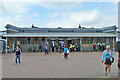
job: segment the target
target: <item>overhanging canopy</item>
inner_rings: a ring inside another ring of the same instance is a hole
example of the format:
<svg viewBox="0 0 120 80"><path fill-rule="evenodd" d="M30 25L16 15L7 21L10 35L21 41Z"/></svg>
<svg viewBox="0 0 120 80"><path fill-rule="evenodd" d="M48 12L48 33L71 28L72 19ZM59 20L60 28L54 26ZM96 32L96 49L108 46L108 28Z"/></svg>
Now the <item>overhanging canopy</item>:
<svg viewBox="0 0 120 80"><path fill-rule="evenodd" d="M2 36L4 37L118 37L118 35L113 33L9 33L11 34L6 34Z"/></svg>

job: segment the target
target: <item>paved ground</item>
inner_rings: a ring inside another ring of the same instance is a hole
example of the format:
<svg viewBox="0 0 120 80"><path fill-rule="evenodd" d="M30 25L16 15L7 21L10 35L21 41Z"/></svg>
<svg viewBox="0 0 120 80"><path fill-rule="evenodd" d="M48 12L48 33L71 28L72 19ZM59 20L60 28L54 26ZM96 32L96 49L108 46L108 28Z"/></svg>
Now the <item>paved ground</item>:
<svg viewBox="0 0 120 80"><path fill-rule="evenodd" d="M62 52L61 54L55 53L50 53L49 55L45 56L44 57L43 53L22 53L21 58L22 63L20 64L14 64L14 61L15 57L14 53L7 54L3 54L2 57L2 77L5 78L108 78L108 76L105 76L104 70L104 66L101 62L101 58L102 52L83 52L81 53L71 53L68 60L63 59ZM118 71L117 64L117 54L118 53L114 52L115 62L112 66L111 69L111 77L117 76Z"/></svg>

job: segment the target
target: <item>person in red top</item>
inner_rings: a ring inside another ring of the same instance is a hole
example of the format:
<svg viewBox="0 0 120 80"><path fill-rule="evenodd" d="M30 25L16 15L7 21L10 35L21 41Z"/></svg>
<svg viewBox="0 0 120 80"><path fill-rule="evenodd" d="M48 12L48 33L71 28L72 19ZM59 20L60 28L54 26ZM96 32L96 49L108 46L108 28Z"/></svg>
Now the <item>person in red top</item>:
<svg viewBox="0 0 120 80"><path fill-rule="evenodd" d="M94 43L93 45L93 49L95 52L96 49L96 45Z"/></svg>

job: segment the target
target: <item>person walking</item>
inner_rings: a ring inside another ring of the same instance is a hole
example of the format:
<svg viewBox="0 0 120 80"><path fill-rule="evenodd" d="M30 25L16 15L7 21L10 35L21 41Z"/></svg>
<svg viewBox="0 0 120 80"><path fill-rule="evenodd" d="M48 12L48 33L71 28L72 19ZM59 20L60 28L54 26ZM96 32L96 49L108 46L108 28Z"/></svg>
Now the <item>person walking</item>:
<svg viewBox="0 0 120 80"><path fill-rule="evenodd" d="M58 50L58 52L61 53L61 47L59 45Z"/></svg>
<svg viewBox="0 0 120 80"><path fill-rule="evenodd" d="M44 49L45 47L45 55L49 53L48 52L47 45L45 45Z"/></svg>
<svg viewBox="0 0 120 80"><path fill-rule="evenodd" d="M76 50L78 53L78 45L76 45Z"/></svg>
<svg viewBox="0 0 120 80"><path fill-rule="evenodd" d="M105 65L105 74L109 76L110 76L110 70L112 62L113 56L112 50L110 50L110 46L108 44L106 47L106 50L103 51L102 58L102 63L106 64ZM108 69L108 74L107 72Z"/></svg>
<svg viewBox="0 0 120 80"><path fill-rule="evenodd" d="M21 50L19 45L17 45L16 54L15 62L17 65L17 58L19 61L19 65L21 63L20 60Z"/></svg>
<svg viewBox="0 0 120 80"><path fill-rule="evenodd" d="M120 79L120 47L118 50L118 79Z"/></svg>
<svg viewBox="0 0 120 80"><path fill-rule="evenodd" d="M72 45L71 43L69 47L70 51L71 53L72 51Z"/></svg>
<svg viewBox="0 0 120 80"><path fill-rule="evenodd" d="M120 47L118 50L118 60L120 60Z"/></svg>
<svg viewBox="0 0 120 80"><path fill-rule="evenodd" d="M95 52L96 49L96 45L94 43L93 45L93 49Z"/></svg>
<svg viewBox="0 0 120 80"><path fill-rule="evenodd" d="M75 51L75 45L73 43L72 47L72 51Z"/></svg>
<svg viewBox="0 0 120 80"><path fill-rule="evenodd" d="M120 72L120 47L118 50L118 66Z"/></svg>
<svg viewBox="0 0 120 80"><path fill-rule="evenodd" d="M100 42L99 46L100 52L102 49L102 44Z"/></svg>
<svg viewBox="0 0 120 80"><path fill-rule="evenodd" d="M64 52L64 43L62 47L62 52Z"/></svg>
<svg viewBox="0 0 120 80"><path fill-rule="evenodd" d="M68 59L68 55L69 53L68 49L65 44L64 51L64 58L67 59Z"/></svg>
<svg viewBox="0 0 120 80"><path fill-rule="evenodd" d="M103 43L103 52L105 49L106 45L107 44Z"/></svg>

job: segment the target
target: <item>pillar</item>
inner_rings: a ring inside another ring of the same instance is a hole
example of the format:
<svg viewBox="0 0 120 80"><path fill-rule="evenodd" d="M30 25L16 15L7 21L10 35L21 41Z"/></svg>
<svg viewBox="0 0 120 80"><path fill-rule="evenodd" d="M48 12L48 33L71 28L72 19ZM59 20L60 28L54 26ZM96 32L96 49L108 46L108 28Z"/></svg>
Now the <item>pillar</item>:
<svg viewBox="0 0 120 80"><path fill-rule="evenodd" d="M107 36L106 41L106 45L109 45L109 38Z"/></svg>
<svg viewBox="0 0 120 80"><path fill-rule="evenodd" d="M45 46L47 43L47 38L45 38Z"/></svg>
<svg viewBox="0 0 120 80"><path fill-rule="evenodd" d="M7 37L6 40L6 53L8 53L7 46Z"/></svg>
<svg viewBox="0 0 120 80"><path fill-rule="evenodd" d="M82 38L80 36L80 50L82 53Z"/></svg>
<svg viewBox="0 0 120 80"><path fill-rule="evenodd" d="M15 46L15 38L13 38L13 53L15 49L14 50Z"/></svg>
<svg viewBox="0 0 120 80"><path fill-rule="evenodd" d="M113 38L113 51L115 51L115 38Z"/></svg>

